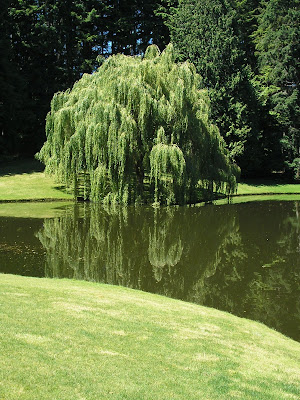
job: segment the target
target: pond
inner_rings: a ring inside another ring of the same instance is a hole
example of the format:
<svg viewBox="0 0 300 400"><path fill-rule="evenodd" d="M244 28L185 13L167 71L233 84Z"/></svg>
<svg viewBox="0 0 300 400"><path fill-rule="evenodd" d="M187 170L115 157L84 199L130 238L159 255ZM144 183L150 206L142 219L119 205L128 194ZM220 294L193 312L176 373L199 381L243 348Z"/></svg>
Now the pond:
<svg viewBox="0 0 300 400"><path fill-rule="evenodd" d="M265 201L240 204L210 205L199 207L181 207L153 209L149 207L104 209L98 205L84 204L68 205L57 209L57 216L52 218L28 218L0 217L0 272L41 277L73 278L126 286L212 307L261 322L299 341L300 335L300 201Z"/></svg>

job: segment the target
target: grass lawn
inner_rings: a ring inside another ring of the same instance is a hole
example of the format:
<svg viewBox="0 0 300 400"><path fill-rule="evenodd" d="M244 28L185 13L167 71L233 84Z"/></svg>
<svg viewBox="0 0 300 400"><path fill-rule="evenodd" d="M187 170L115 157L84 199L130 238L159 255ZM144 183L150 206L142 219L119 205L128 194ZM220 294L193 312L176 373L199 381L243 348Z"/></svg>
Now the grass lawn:
<svg viewBox="0 0 300 400"><path fill-rule="evenodd" d="M29 160L10 162L6 164L0 164L0 202L12 201L65 200L73 200L72 194L66 192L63 187L55 183L52 177L46 176L43 171L43 165L37 161L29 159ZM300 194L300 183L295 183L291 184L280 181L268 180L250 180L248 181L239 183L237 193L235 196L271 194Z"/></svg>
<svg viewBox="0 0 300 400"><path fill-rule="evenodd" d="M258 323L236 317L226 313L204 307L129 289L87 282L30 278L1 274L0 279L0 366L0 400L73 400L77 399L98 400L213 400L250 399L269 400L299 399L300 387L300 344Z"/></svg>
<svg viewBox="0 0 300 400"><path fill-rule="evenodd" d="M237 193L237 195L249 195L270 194L300 194L300 183L292 183L294 184L265 180L250 180L248 181L239 183Z"/></svg>
<svg viewBox="0 0 300 400"><path fill-rule="evenodd" d="M40 163L32 160L26 160L21 162L20 161L4 165L0 165L0 201L8 201L59 200L73 199L72 195L63 191L61 186L55 184L54 180L50 177L45 175L42 171L42 167Z"/></svg>
<svg viewBox="0 0 300 400"><path fill-rule="evenodd" d="M231 204L237 204L249 202L260 201L258 202L265 201L300 201L300 193L298 194L271 194L243 195L233 196L228 199L228 198L221 199L213 202L214 205L222 205L230 203ZM0 216L1 214L1 207L0 209Z"/></svg>

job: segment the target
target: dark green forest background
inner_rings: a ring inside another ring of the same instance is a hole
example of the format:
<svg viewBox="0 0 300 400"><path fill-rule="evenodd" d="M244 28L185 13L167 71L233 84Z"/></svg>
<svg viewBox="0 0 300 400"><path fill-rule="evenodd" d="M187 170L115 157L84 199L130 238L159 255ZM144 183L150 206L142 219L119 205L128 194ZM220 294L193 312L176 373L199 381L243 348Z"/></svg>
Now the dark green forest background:
<svg viewBox="0 0 300 400"><path fill-rule="evenodd" d="M45 140L45 118L50 108L50 102L54 93L69 88L85 73L93 73L108 55L119 53L142 56L148 44L156 43L162 51L171 40L174 45L178 61L189 60L195 64L197 71L202 77L202 88L208 88L211 104L211 118L218 126L228 146L232 158L242 168L242 177L264 176L276 171L284 172L287 177L300 179L299 84L299 0L162 0L158 1L76 0L1 0L0 14L0 161L11 157L32 156L39 150Z"/></svg>

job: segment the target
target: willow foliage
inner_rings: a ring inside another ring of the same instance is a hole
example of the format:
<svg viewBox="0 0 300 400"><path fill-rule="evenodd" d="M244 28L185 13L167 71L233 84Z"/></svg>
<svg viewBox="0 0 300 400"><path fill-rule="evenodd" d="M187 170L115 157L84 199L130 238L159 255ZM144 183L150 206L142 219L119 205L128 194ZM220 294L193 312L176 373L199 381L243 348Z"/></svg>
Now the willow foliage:
<svg viewBox="0 0 300 400"><path fill-rule="evenodd" d="M180 64L174 63L173 45L169 45L161 54L157 46L153 45L147 48L144 58L119 55L109 57L93 75L84 74L71 90L58 93L52 99L50 112L47 117L46 126L47 139L38 156L45 164L47 173L53 174L68 186L74 185L75 196L78 192L78 186L84 185L84 197L96 201L125 203L144 202L166 204L181 203L195 201L195 193L201 188L209 191L221 189L230 192L235 189L237 169L230 161L226 148L217 128L209 122L209 104L207 92L199 89L200 76L196 73L193 65L187 62Z"/></svg>

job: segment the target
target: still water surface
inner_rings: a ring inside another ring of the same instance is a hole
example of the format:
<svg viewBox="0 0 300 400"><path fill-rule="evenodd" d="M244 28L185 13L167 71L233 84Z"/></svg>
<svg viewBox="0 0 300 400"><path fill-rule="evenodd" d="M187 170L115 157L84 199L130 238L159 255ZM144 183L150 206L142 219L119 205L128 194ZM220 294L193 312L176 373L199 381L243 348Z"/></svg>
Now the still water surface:
<svg viewBox="0 0 300 400"><path fill-rule="evenodd" d="M216 206L167 208L155 209L146 207L106 210L97 205L83 204L71 205L62 210L58 217L45 219L2 217L0 221L0 272L42 277L74 278L120 285L164 295L228 311L236 315L260 321L300 342L300 201L266 201L241 204Z"/></svg>

